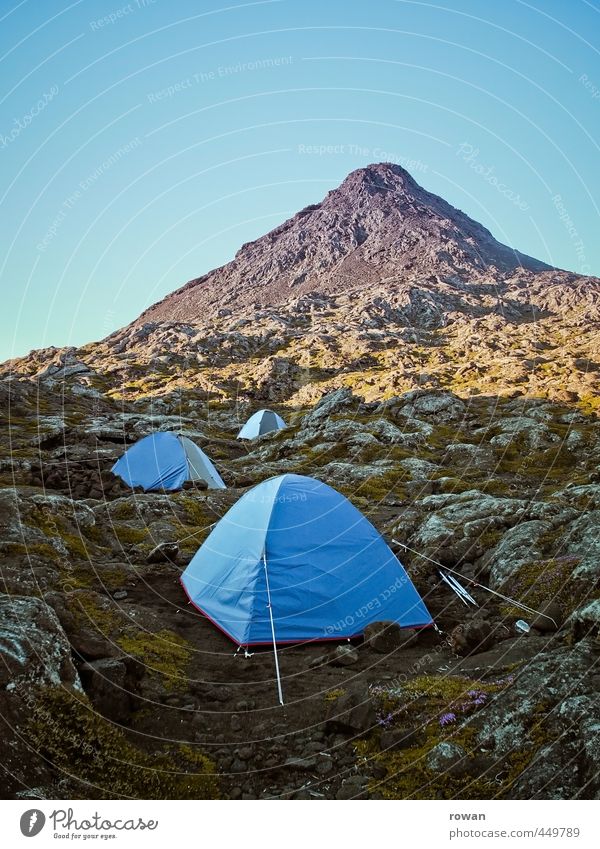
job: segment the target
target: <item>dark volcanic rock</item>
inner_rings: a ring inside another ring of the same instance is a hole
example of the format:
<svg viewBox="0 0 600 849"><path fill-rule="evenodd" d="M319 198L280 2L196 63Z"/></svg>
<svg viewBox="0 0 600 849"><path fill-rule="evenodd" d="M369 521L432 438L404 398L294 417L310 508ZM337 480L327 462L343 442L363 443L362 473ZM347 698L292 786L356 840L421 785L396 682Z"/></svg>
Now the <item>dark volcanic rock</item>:
<svg viewBox="0 0 600 849"><path fill-rule="evenodd" d="M386 654L404 646L408 646L414 639L417 632L413 629L402 629L397 623L391 622L375 622L368 625L364 631L364 638L367 645L378 653Z"/></svg>
<svg viewBox="0 0 600 849"><path fill-rule="evenodd" d="M123 722L127 721L131 708L131 701L127 686L127 668L125 662L116 658L105 658L83 664L79 670L83 687L94 707L104 715L118 722Z"/></svg>
<svg viewBox="0 0 600 849"><path fill-rule="evenodd" d="M150 564L165 562L176 562L179 550L179 545L175 542L161 542L148 554L146 560Z"/></svg>
<svg viewBox="0 0 600 849"><path fill-rule="evenodd" d="M375 707L367 690L359 687L354 687L329 704L327 715L327 725L330 729L339 731L343 733L358 734L364 733L371 729L375 723Z"/></svg>

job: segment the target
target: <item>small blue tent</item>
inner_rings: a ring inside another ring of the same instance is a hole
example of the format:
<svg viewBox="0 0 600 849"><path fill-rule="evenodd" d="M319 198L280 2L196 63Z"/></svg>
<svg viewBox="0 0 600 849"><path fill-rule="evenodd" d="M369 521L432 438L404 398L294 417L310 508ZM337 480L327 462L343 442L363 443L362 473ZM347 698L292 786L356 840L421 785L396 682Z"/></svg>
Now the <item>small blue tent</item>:
<svg viewBox="0 0 600 849"><path fill-rule="evenodd" d="M267 433L283 429L287 426L284 421L278 414L270 410L260 410L252 415L243 426L240 430L237 437L239 439L253 439Z"/></svg>
<svg viewBox="0 0 600 849"><path fill-rule="evenodd" d="M391 620L404 627L418 627L432 624L432 617L402 566L376 529L345 497L318 480L293 474L286 474L265 481L246 493L218 523L183 573L181 580L190 601L233 640L241 646L351 637L361 635L366 625L374 621Z"/></svg>
<svg viewBox="0 0 600 849"><path fill-rule="evenodd" d="M143 438L134 444L112 467L112 472L120 477L131 487L141 486L145 491L158 490L179 490L186 481L202 480L211 488L227 488L211 461L197 445L185 436L171 432L158 432Z"/></svg>

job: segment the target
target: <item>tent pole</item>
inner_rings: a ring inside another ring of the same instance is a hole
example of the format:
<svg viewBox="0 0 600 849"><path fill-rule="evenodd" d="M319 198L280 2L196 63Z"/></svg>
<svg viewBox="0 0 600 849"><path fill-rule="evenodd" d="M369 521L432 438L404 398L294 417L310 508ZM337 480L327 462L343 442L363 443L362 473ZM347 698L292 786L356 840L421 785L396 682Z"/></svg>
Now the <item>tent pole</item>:
<svg viewBox="0 0 600 849"><path fill-rule="evenodd" d="M270 588L266 557L266 550L263 548L263 556L262 556L265 574L269 613L272 635L277 684L279 701L282 706L284 705L278 657L276 640L270 592Z"/></svg>

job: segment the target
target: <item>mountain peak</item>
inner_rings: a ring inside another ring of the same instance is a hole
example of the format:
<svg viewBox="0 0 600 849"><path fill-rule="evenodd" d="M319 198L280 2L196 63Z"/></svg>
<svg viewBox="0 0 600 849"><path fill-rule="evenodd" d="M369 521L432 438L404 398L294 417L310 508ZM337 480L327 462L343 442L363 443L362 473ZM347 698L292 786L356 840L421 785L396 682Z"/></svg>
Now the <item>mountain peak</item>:
<svg viewBox="0 0 600 849"><path fill-rule="evenodd" d="M351 171L338 188L333 190L334 192L344 188L362 185L383 188L394 188L403 183L419 188L417 184L408 171L399 165L391 162L378 162Z"/></svg>
<svg viewBox="0 0 600 849"><path fill-rule="evenodd" d="M422 188L405 169L395 163L382 162L368 165L352 172L320 202L308 206L264 236L241 247L232 262L191 281L143 313L139 320L178 320L193 321L217 314L224 309L234 312L240 307L273 306L309 292L341 294L385 285L391 288L436 277L465 283L494 282L519 273L543 272L550 267L497 241L487 229L439 197Z"/></svg>

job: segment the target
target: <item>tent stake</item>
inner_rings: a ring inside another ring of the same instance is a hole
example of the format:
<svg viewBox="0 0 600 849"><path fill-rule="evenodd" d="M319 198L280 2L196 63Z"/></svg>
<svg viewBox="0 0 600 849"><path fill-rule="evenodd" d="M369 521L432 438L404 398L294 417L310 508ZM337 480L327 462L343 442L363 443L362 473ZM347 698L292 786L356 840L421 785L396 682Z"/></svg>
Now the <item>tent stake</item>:
<svg viewBox="0 0 600 849"><path fill-rule="evenodd" d="M266 557L266 550L263 548L263 561L265 574L269 613L272 635L277 684L279 701L282 706L284 705L278 657L272 608L268 573Z"/></svg>

